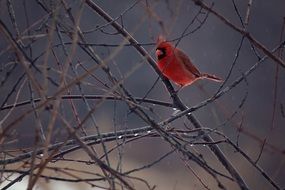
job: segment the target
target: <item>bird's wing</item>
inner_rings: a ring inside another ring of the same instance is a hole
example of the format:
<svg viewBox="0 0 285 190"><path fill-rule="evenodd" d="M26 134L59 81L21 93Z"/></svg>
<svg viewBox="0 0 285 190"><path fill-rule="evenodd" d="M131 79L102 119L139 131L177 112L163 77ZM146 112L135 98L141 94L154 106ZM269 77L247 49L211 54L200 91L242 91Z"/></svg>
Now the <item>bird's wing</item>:
<svg viewBox="0 0 285 190"><path fill-rule="evenodd" d="M175 50L175 54L179 60L180 59L183 63L183 64L186 68L189 71L194 75L198 77L202 76L201 75L201 74L197 68L193 65L189 58L184 52L179 49L176 48Z"/></svg>

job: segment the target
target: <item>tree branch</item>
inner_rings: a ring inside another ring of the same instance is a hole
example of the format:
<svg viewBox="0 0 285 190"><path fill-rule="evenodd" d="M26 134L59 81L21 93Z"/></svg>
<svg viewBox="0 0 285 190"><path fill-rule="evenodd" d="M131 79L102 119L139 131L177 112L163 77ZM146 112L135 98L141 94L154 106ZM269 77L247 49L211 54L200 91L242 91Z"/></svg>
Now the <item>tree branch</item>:
<svg viewBox="0 0 285 190"><path fill-rule="evenodd" d="M86 4L93 10L102 17L108 22L110 22L113 27L132 44L135 48L142 56L146 58L146 59L152 67L161 78L164 84L167 88L173 100L175 106L176 106L181 110L186 110L188 106L185 106L177 95L174 91L174 89L170 83L161 73L157 67L155 61L150 57L148 53L143 47L139 46L137 41L122 27L111 17L103 10L96 4L91 0L86 0ZM217 157L222 164L228 171L232 176L240 187L241 189L245 190L249 189L245 182L244 181L241 176L231 163L226 157L217 145L211 145L213 146L209 146L212 151ZM202 126L198 120L191 114L190 115L188 114L187 116L192 123L196 128L202 128ZM213 142L213 139L209 136L208 135L204 135L203 139L207 142Z"/></svg>

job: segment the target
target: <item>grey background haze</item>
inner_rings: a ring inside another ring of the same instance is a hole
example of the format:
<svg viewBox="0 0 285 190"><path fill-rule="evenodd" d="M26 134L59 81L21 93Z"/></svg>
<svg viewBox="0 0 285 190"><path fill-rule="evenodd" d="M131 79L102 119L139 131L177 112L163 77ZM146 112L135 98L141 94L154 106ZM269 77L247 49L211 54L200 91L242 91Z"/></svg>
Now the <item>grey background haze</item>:
<svg viewBox="0 0 285 190"><path fill-rule="evenodd" d="M279 66L274 124L272 130L272 121L274 98L274 87L277 63L268 58L251 74L247 78L247 82L242 82L232 90L214 102L198 110L194 114L206 128L216 128L235 142L239 134L237 129L242 123L242 127L246 133L241 133L239 137L239 145L254 161L258 156L264 139L266 139L266 144L258 163L281 187L285 187L285 167L284 163L285 133L285 118L284 114L285 104L285 75L284 68ZM188 25L198 12L200 8L191 1L143 1L138 3L120 17L120 15L136 1L123 1L105 0L96 2L109 14L114 18L119 16L119 21L135 38L154 58L155 42L158 34L164 34L169 41L179 38ZM223 23L210 13L202 27L193 33L182 38L178 45L191 59L201 72L206 72L225 78L229 72L241 41L242 35ZM144 61L135 49L130 46L117 47L95 46L94 50L103 60L118 51L108 63L113 74L124 81L123 85L136 97L143 97L153 85L158 76L148 63ZM279 45L282 25L284 21L285 11L285 0L259 0L253 2L248 28L248 32L257 40L270 50ZM152 184L156 184L158 189L203 189L203 187L186 167L175 153L147 172L138 175L142 176ZM145 126L144 122L134 114L129 114L129 109L124 102L107 101L96 108L95 114L96 120L101 132L113 131L115 125L117 129L134 128ZM96 27L104 25L105 21L85 5L80 20L80 26L85 35L87 42L93 44L121 45L124 39L109 25L96 31ZM145 164L154 160L170 149L162 140L147 138L124 146L125 167L130 168ZM1 32L0 37L0 78L1 82L0 91L0 104L3 102L25 69L19 64L13 69L11 74L6 80L7 72L14 66L15 54L11 51L6 51L8 43ZM227 146L221 145L222 149L234 164L241 172L246 181L252 189L274 189L247 161ZM34 143L35 129L35 117L31 114L18 125L6 142L13 142L5 145L3 149L31 147ZM189 107L193 106L210 97L219 89L219 84L204 80L180 90L179 95L185 104ZM237 60L229 79L224 86L228 86L258 61L247 39L245 39ZM242 27L238 16L231 0L214 1L213 9L220 13L235 25ZM106 88L92 77L88 76L82 83L82 91L87 95L104 94ZM33 23L46 16L46 12L42 9L36 1L25 1L29 23ZM85 72L78 63L82 63L87 69L96 64L78 46L72 63L80 75ZM20 34L27 28L27 22L24 11L24 1L12 1ZM35 39L31 46L32 51L31 55L27 47L25 50L33 59L45 52L49 39L45 36ZM163 101L171 102L170 96L160 79L147 97ZM151 107L155 111L151 114L157 122L163 120L173 115L174 109L153 105L144 105ZM12 25L8 11L6 1L2 0L0 4L0 16L15 38L17 34ZM51 55L48 60L49 76L59 83L58 66L54 59ZM207 161L219 170L223 170L206 148L198 145L195 150L201 151ZM14 110L2 127L13 121L20 114L31 108L30 104ZM68 133L60 127L61 122L56 120L53 142L57 142ZM61 110L71 123L76 121L67 101L63 101ZM82 100L74 101L80 118L82 118L89 112ZM20 92L18 102L31 99L27 81ZM244 19L248 1L235 0L236 4L242 19ZM50 111L41 111L41 119L42 123L45 129L51 117ZM93 73L102 81L112 86L106 74L101 70L97 70ZM195 29L205 17L207 12L203 10L204 14L200 14L186 33ZM184 117L170 124L177 129L185 125L192 126ZM58 19L67 26L72 28L72 24L60 8ZM26 33L22 36L45 33L45 28L44 24L34 27L31 34ZM75 16L78 11L81 1L67 1ZM60 62L64 63L66 59L60 46L53 48L57 55ZM85 127L89 135L96 132L92 123L88 121ZM47 91L47 95L52 95L58 88L49 82ZM44 81L43 75L33 70L34 75L42 85ZM8 99L7 104L14 103L17 93L13 93ZM44 61L44 56L40 56L36 63L41 69ZM192 163L191 167L204 178L200 168ZM81 94L75 84L70 90L72 94ZM59 39L55 34L51 41L53 45L61 43ZM228 189L239 189L236 185L227 181ZM67 73L72 77L65 80L71 81L75 76L70 68ZM0 111L0 120L6 115L8 111ZM211 189L218 189L217 185L210 180ZM62 39L66 42L72 41L64 34ZM51 7L56 3L52 4L48 1L43 1ZM90 101L90 105L96 105L96 101ZM263 52L256 50L263 57ZM213 1L203 1L208 4ZM31 41L23 40L25 44ZM81 158L78 153L74 156ZM135 71L130 71L136 67ZM163 25L159 24L161 20Z"/></svg>

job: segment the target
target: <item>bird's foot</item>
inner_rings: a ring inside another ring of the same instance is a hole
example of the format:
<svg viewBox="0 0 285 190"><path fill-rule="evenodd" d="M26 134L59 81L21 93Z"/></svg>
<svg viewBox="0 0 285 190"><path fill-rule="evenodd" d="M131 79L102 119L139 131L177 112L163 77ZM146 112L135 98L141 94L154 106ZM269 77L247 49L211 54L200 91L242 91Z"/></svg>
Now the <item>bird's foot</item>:
<svg viewBox="0 0 285 190"><path fill-rule="evenodd" d="M179 88L175 90L175 88L172 95L177 95L178 93L183 87L181 84Z"/></svg>

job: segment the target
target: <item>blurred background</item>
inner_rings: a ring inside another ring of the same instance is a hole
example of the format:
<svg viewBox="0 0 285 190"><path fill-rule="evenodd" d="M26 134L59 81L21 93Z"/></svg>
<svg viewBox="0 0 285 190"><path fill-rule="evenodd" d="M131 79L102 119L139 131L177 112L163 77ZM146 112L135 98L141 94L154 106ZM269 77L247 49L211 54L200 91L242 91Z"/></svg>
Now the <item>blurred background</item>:
<svg viewBox="0 0 285 190"><path fill-rule="evenodd" d="M77 133L81 137L141 128L149 125L139 117L124 98L127 97L121 85L134 97L152 99L172 104L171 96L158 75L151 66L125 38L83 1L53 0L46 1L36 0L28 1L0 0L1 31L0 36L0 94L1 160L5 160L61 142L74 139L66 123L75 128L81 126ZM226 80L221 89L226 89L261 59L265 54L240 33L227 25L214 15L193 2L184 0L130 1L92 0L100 7L126 29L155 60L155 42L160 33L187 54L200 71L214 74ZM284 68L270 58L262 62L240 83L215 101L193 112L204 128L215 129L231 140L283 190L285 183L284 137L285 131L285 76ZM138 168L126 180L132 184L135 189L221 189L214 178L194 162L188 160L186 165L184 157L152 130L136 134L131 138L125 138L124 133L116 136L112 141L93 145L94 152L114 169L122 173ZM34 189L93 189L112 189L106 180L100 179L104 174L82 148L59 157L50 159L35 184ZM271 51L284 41L284 12L285 2L281 0L270 1L260 0L252 2L247 29L251 36ZM277 189L243 156L226 143L220 143L219 146L244 179L250 189ZM27 189L33 179L29 169L44 163L40 153L36 158L29 157L11 164L1 164L0 188L4 187L19 176L23 175L22 180L11 185L11 189ZM242 28L245 21L249 1L236 1L232 0L210 1L202 1L236 26ZM221 84L206 80L202 80L182 89L178 95L186 106L192 107L213 96L220 88ZM174 108L151 103L141 102L141 106L152 119L159 123L179 112ZM188 150L203 158L209 166L226 175L230 176L206 145L192 143ZM192 123L184 116L170 123L168 127L182 130L193 129ZM233 180L219 176L219 179L228 190L240 189ZM209 132L215 140L220 140L222 136ZM62 146L58 153L75 145ZM273 55L282 57L282 51L276 51ZM107 96L114 97L113 100L102 98ZM45 102L50 96L56 99ZM113 149L106 158L106 152ZM84 96L94 96L87 100ZM47 151L44 156L53 154ZM36 167L34 173L40 172ZM102 63L106 66L95 66ZM25 103L16 106L20 101ZM76 36L75 31L80 31Z"/></svg>

